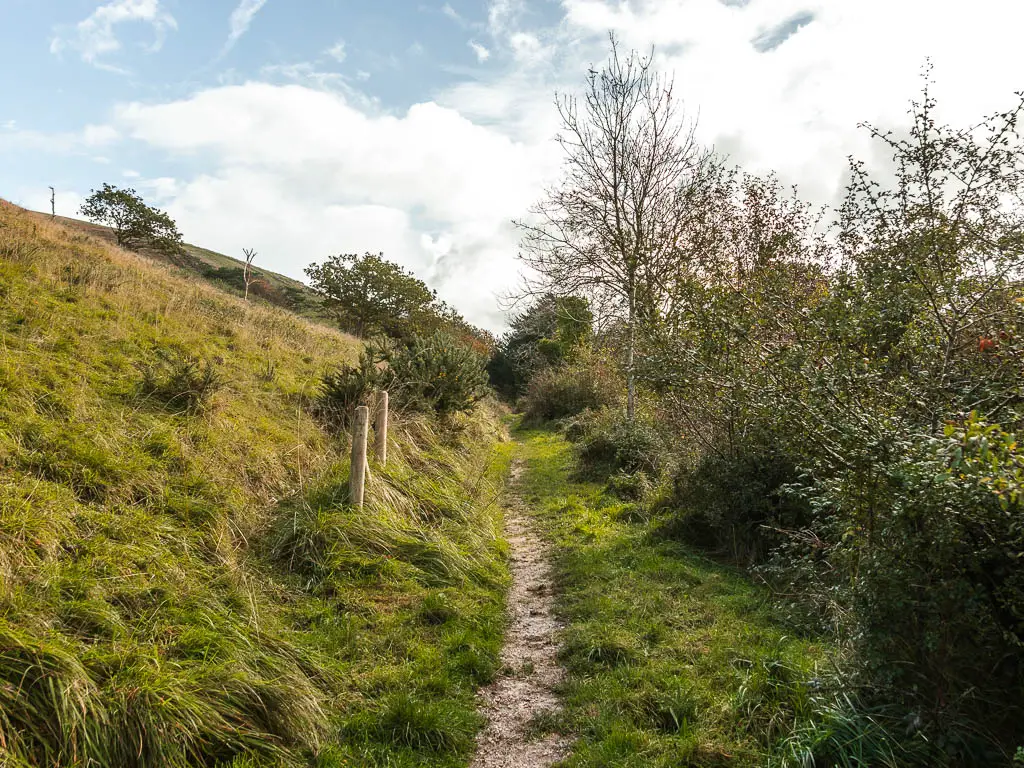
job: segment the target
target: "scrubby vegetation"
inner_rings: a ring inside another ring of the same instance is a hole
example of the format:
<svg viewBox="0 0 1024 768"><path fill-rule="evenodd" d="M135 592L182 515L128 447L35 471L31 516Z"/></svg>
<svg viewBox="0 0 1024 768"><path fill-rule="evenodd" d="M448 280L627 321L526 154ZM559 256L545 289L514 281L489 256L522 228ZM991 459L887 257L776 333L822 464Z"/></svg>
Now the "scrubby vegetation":
<svg viewBox="0 0 1024 768"><path fill-rule="evenodd" d="M358 355L356 340L278 309L248 303L60 225L47 223L3 202L0 215L0 764L18 766L462 765L478 725L472 694L494 673L501 633L504 574L495 503L508 458L495 417L482 406L440 425L431 415L398 416L387 468L371 465L367 506L359 516L345 505L348 449L344 433L315 413L322 376Z"/></svg>
<svg viewBox="0 0 1024 768"><path fill-rule="evenodd" d="M712 766L839 765L904 766L911 756L901 745L893 743L851 693L844 691L830 660L836 651L827 640L808 636L795 636L772 607L768 591L754 586L739 570L712 561L663 535L661 521L639 514L635 503L619 500L595 483L572 481L575 460L571 445L551 431L521 432L530 499L555 547L555 564L563 590L558 603L568 623L561 658L568 671L565 712L535 724L538 731L566 731L579 735L567 766Z"/></svg>
<svg viewBox="0 0 1024 768"><path fill-rule="evenodd" d="M438 299L436 292L413 274L379 254L368 253L361 256L354 254L342 254L329 257L324 262L311 264L305 271L326 313L334 319L342 329L365 338L382 337L407 344L440 332L485 355L491 351L493 339L488 332L471 325L454 309Z"/></svg>
<svg viewBox="0 0 1024 768"><path fill-rule="evenodd" d="M607 67L592 72L584 100L562 102L566 175L524 227L526 261L540 277L531 291L572 291L604 312L583 360L615 360L628 406L575 408L571 383L596 379L596 367L561 378L558 366L534 366L519 389L531 414L553 420L576 444L576 467L631 507L607 514L654 520L665 551L679 541L744 568L772 590L791 631L828 636L838 689L809 720L770 717L761 726L790 746L820 737L837 751L816 754L814 765L1006 765L1020 743L1024 704L1024 545L1020 489L1021 365L1024 247L1024 146L1018 130L1024 102L971 126L945 127L929 90L909 110L909 125L897 134L866 128L890 158L888 174L852 160L846 198L837 211L818 214L773 178L751 177L698 147L672 111L671 85L653 73L651 61L614 50ZM788 685L815 686L807 667L787 665ZM632 660L636 654L615 641L607 658ZM519 359L544 358L537 334ZM781 750L776 759L803 766L796 751ZM860 753L866 733L885 748ZM618 733L625 743L641 751L647 742ZM589 764L620 764L608 752ZM590 660L606 658L595 644Z"/></svg>
<svg viewBox="0 0 1024 768"><path fill-rule="evenodd" d="M489 393L484 357L444 332L437 332L426 338L415 336L405 344L368 344L356 365L345 365L324 375L318 403L321 413L347 424L355 406L367 403L375 391L388 391L395 407L409 413L428 413L442 418L469 412Z"/></svg>

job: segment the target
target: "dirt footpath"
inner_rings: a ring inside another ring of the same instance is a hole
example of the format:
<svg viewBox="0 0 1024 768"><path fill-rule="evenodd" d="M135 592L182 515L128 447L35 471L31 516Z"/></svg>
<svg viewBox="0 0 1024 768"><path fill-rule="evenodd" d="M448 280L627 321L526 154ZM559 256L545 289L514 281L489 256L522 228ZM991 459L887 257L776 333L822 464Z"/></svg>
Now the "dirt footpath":
<svg viewBox="0 0 1024 768"><path fill-rule="evenodd" d="M571 742L569 738L555 734L537 738L530 733L530 724L535 717L561 708L553 688L561 681L563 672L556 659L559 625L553 614L554 599L547 549L534 530L524 505L516 492L524 469L518 460L512 468L513 501L506 511L506 534L511 545L512 584L508 597L509 625L501 658L503 670L499 679L480 693L488 723L478 740L478 750L470 768L543 768L554 764L568 754Z"/></svg>

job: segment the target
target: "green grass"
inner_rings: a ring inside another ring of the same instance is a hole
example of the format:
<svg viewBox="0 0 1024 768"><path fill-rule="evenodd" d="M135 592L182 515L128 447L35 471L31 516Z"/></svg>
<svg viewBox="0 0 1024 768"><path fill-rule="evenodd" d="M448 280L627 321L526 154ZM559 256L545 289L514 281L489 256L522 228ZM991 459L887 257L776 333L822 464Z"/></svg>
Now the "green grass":
<svg viewBox="0 0 1024 768"><path fill-rule="evenodd" d="M360 514L346 505L347 440L313 418L309 407L321 374L355 354L356 340L274 308L243 302L175 269L154 264L0 202L0 766L463 766L479 723L472 694L496 672L506 577L497 503L512 450L493 414L485 409L445 429L423 419L395 417L389 466L372 466L367 507Z"/></svg>
<svg viewBox="0 0 1024 768"><path fill-rule="evenodd" d="M153 252L147 255L155 260L173 264L184 273L208 281L219 289L237 296L244 295L243 260L185 242L183 246L184 255L169 258L165 253ZM258 255L254 268L254 276L266 284L262 289L258 288L251 292L250 299L255 303L268 303L283 307L306 318L319 322L330 323L330 318L322 309L315 291L301 281L264 269ZM70 230L88 235L97 241L113 244L117 241L114 231L108 227L74 218L58 216L57 220ZM30 214L36 222L45 223L50 221L50 214L37 212Z"/></svg>
<svg viewBox="0 0 1024 768"><path fill-rule="evenodd" d="M565 730L579 736L567 766L758 766L783 764L784 741L809 723L820 721L820 705L814 683L830 649L813 639L794 636L775 620L766 594L740 572L715 563L677 543L661 538L635 504L626 504L606 496L599 485L573 481L571 445L553 432L520 430L517 435L527 467L526 495L553 546L560 589L558 608L566 623L561 659L569 673L564 688L565 712L544 728ZM791 765L809 752L798 744Z"/></svg>

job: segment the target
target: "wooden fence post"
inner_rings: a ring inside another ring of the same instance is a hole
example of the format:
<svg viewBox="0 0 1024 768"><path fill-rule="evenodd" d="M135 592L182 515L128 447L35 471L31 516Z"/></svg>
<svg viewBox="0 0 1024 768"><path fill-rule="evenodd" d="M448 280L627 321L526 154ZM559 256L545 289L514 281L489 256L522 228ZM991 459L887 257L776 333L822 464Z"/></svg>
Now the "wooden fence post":
<svg viewBox="0 0 1024 768"><path fill-rule="evenodd" d="M365 406L358 406L355 411L352 435L352 444L349 489L350 503L359 508L363 507L364 499L365 479L367 463L367 443L369 419L369 408Z"/></svg>
<svg viewBox="0 0 1024 768"><path fill-rule="evenodd" d="M379 392L375 425L375 453L382 467L387 464L387 451L389 408L389 394L387 391Z"/></svg>

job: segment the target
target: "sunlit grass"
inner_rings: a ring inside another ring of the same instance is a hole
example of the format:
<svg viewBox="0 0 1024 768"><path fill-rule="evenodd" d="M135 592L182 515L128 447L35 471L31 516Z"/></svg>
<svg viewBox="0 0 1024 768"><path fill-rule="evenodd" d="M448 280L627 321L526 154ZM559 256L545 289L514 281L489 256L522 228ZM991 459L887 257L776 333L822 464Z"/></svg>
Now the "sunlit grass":
<svg viewBox="0 0 1024 768"><path fill-rule="evenodd" d="M766 594L741 573L711 561L657 534L655 526L630 513L634 505L606 497L600 485L572 481L572 447L552 431L520 431L527 470L524 488L554 549L561 592L557 605L567 624L564 632L562 658L569 675L564 687L566 713L545 727L566 730L579 736L567 766L763 766L773 761L780 742L799 723L813 716L812 687L817 665L825 662L828 648L810 638L795 637L775 620Z"/></svg>
<svg viewBox="0 0 1024 768"><path fill-rule="evenodd" d="M253 306L187 276L0 204L0 766L99 766L464 765L478 724L473 693L496 669L506 580L498 500L511 453L494 416L484 409L446 430L420 419L396 417L389 467L372 466L367 507L361 514L345 505L348 443L313 418L309 405L321 375L354 354L356 340L273 308Z"/></svg>

